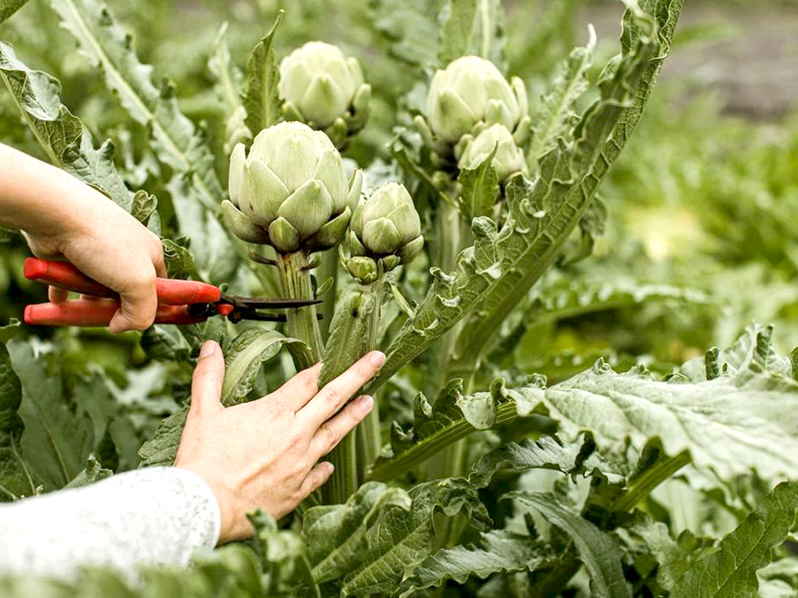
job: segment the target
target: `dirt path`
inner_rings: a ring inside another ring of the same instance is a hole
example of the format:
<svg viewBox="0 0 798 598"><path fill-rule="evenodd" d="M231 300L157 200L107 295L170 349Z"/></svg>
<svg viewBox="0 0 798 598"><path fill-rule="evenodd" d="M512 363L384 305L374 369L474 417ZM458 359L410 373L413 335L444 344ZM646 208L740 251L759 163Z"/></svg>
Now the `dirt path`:
<svg viewBox="0 0 798 598"><path fill-rule="evenodd" d="M774 119L782 116L798 107L798 6L786 7L756 7L753 0L750 7L724 7L718 4L707 5L693 0L686 0L680 26L684 41L700 28L706 31L713 30L715 35L676 48L663 69L663 79L687 75L703 87L714 86L719 90L727 112L757 119ZM585 21L594 23L600 36L616 36L618 24L614 13L599 8L585 10Z"/></svg>

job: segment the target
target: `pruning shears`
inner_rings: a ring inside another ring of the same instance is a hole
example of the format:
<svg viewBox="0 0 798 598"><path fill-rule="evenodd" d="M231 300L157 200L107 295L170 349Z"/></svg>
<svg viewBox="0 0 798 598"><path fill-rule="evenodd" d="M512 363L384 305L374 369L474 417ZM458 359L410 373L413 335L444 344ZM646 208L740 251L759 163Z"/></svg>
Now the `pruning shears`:
<svg viewBox="0 0 798 598"><path fill-rule="evenodd" d="M121 304L118 293L88 277L68 262L42 260L37 258L27 258L24 263L24 278L81 294L83 298L56 303L52 302L25 306L24 321L28 325L96 327L109 325ZM322 303L318 300L270 299L241 297L224 295L219 287L199 281L158 278L156 282L158 301L155 323L180 325L200 323L215 315L221 315L235 323L245 319L261 321L285 321L285 315L259 311L263 309L292 309Z"/></svg>

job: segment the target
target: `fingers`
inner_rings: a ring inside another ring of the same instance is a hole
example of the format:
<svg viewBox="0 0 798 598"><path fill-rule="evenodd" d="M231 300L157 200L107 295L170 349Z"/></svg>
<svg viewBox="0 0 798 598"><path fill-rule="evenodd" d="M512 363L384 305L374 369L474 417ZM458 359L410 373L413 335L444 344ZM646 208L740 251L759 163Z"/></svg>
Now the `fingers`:
<svg viewBox="0 0 798 598"><path fill-rule="evenodd" d="M318 393L318 382L323 364L319 363L298 373L277 390L272 396L286 405L286 407L295 412L300 409Z"/></svg>
<svg viewBox="0 0 798 598"><path fill-rule="evenodd" d="M331 451L355 426L361 422L372 409L374 404L372 398L368 396L361 396L348 405L331 419L321 425L311 440L310 447L310 452L313 458L317 459Z"/></svg>
<svg viewBox="0 0 798 598"><path fill-rule="evenodd" d="M305 419L309 425L317 427L329 419L370 379L375 375L386 359L385 355L378 351L372 351L362 358L341 375L327 385L297 413L297 417Z"/></svg>
<svg viewBox="0 0 798 598"><path fill-rule="evenodd" d="M121 306L110 323L111 332L116 333L128 330L143 330L148 328L152 325L155 318L158 302L156 287L155 273L153 268L148 274L137 279L129 280L125 290L120 290Z"/></svg>
<svg viewBox="0 0 798 598"><path fill-rule="evenodd" d="M220 401L225 369L225 365L221 349L215 341L207 341L202 345L198 363L193 373L190 409L190 413L194 415L223 408Z"/></svg>
<svg viewBox="0 0 798 598"><path fill-rule="evenodd" d="M328 480L334 471L334 466L328 462L321 462L316 465L308 474L299 490L303 500L311 494Z"/></svg>
<svg viewBox="0 0 798 598"><path fill-rule="evenodd" d="M153 247L153 263L156 272L156 276L160 278L168 278L168 274L164 256L162 242L156 237Z"/></svg>
<svg viewBox="0 0 798 598"><path fill-rule="evenodd" d="M48 288L48 297L51 302L56 303L65 302L68 298L69 291L58 287L50 286Z"/></svg>

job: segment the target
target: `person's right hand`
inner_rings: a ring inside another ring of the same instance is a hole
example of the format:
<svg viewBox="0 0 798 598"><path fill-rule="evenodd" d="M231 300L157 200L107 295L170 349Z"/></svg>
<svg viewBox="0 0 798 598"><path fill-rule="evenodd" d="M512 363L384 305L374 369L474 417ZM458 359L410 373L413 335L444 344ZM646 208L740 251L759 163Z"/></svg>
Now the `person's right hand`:
<svg viewBox="0 0 798 598"><path fill-rule="evenodd" d="M220 543L250 537L254 531L245 514L261 509L277 519L292 511L296 505L327 481L333 471L333 465L318 460L331 451L373 408L373 400L365 395L346 405L351 396L376 374L385 361L385 356L376 350L368 354L319 391L317 384L321 368L320 364L299 373L276 391L258 400L226 408L220 402L224 370L224 360L219 345L209 340L203 345L193 379L191 405L174 466L195 472L208 483L218 501L222 518Z"/></svg>

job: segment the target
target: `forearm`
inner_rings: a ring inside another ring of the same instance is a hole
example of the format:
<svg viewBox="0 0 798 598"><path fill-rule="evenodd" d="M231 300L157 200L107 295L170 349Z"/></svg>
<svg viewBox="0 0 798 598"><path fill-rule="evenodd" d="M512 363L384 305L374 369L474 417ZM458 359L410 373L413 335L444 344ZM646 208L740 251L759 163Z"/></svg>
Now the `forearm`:
<svg viewBox="0 0 798 598"><path fill-rule="evenodd" d="M88 209L95 194L100 197L98 192L92 190L66 172L0 143L0 225L20 229L33 234L50 236L79 221L78 215Z"/></svg>
<svg viewBox="0 0 798 598"><path fill-rule="evenodd" d="M148 468L118 475L86 487L27 499L0 507L0 576L33 575L71 579L85 566L103 566L113 568L133 580L137 566L187 565L194 548L216 546L219 532L219 511L213 495L205 483L193 473L173 468Z"/></svg>

